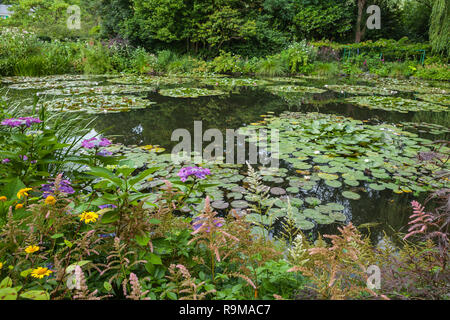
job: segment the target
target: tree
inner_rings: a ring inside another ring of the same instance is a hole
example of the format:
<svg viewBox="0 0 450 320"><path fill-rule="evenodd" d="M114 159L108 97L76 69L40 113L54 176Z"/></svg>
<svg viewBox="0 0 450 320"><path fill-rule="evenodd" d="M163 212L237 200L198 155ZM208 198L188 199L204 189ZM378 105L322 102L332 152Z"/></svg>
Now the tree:
<svg viewBox="0 0 450 320"><path fill-rule="evenodd" d="M450 56L450 4L448 0L435 0L432 11L431 15L430 32L429 30L430 40L431 44L435 52L446 53Z"/></svg>
<svg viewBox="0 0 450 320"><path fill-rule="evenodd" d="M256 26L255 21L249 20L246 21L240 17L239 11L226 6L211 15L207 21L199 27L199 38L208 44L212 48L220 49L224 43L234 40L243 40L256 34Z"/></svg>
<svg viewBox="0 0 450 320"><path fill-rule="evenodd" d="M361 25L363 22L364 13L363 12L364 9L366 4L366 0L358 0L357 2L358 12L356 24L355 38L355 42L358 43L360 42L365 32L366 25L364 24L363 30L362 28L361 30Z"/></svg>
<svg viewBox="0 0 450 320"><path fill-rule="evenodd" d="M429 41L429 34L431 13L433 4L433 0L411 0L405 2L402 12L402 20L404 28L403 33L410 39L417 41Z"/></svg>
<svg viewBox="0 0 450 320"><path fill-rule="evenodd" d="M357 0L357 16L355 30L355 42L358 43L363 40L365 36L369 36L371 40L374 39L383 37L400 39L403 35L402 18L401 0L372 0L369 2L366 0ZM368 6L375 5L380 8L381 18L381 29L368 30L367 25L367 20L369 16L367 12Z"/></svg>
<svg viewBox="0 0 450 320"><path fill-rule="evenodd" d="M56 38L77 37L81 37L88 36L89 32L98 22L91 14L89 8L82 4L84 0L10 0L12 16L4 22L10 26L19 27L30 30L42 37ZM77 5L80 9L81 29L69 29L67 23L71 14L66 10L72 5Z"/></svg>
<svg viewBox="0 0 450 320"><path fill-rule="evenodd" d="M133 16L134 12L132 2L132 0L84 0L91 2L99 2L96 9L97 9L102 20L101 24L102 30L102 35L109 37L123 36L124 32L124 26L125 22Z"/></svg>
<svg viewBox="0 0 450 320"><path fill-rule="evenodd" d="M297 40L307 39L316 38L314 39L328 38L332 38L333 40L344 39L351 31L354 18L353 17L353 4L349 1L321 0L307 1L297 7L297 12L294 18L293 22L295 26Z"/></svg>

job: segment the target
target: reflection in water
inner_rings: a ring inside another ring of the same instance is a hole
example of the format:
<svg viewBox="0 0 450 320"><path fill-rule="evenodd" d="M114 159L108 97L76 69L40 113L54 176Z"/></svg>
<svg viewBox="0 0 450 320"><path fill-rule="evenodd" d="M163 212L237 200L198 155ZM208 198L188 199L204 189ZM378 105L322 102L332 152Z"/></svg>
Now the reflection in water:
<svg viewBox="0 0 450 320"><path fill-rule="evenodd" d="M286 110L294 111L332 113L363 120L372 119L394 123L405 121L416 121L423 118L431 122L444 124L448 121L448 117L430 117L430 113L395 113L379 110L373 110L354 106L348 103L336 102L343 95L330 92L306 96L295 94L278 96L256 88L244 88L239 91L228 95L190 99L182 99L162 97L156 94L150 94L148 98L158 103L148 109L124 113L100 115L95 126L97 130L106 130L106 134L118 135L115 141L130 145L158 144L170 151L179 141L171 141L172 132L176 129L187 129L193 137L194 129L194 121L203 121L203 133L208 129L216 128L225 133L225 129L235 129L260 120L262 115L272 111L276 115ZM396 231L401 231L407 223L411 211L410 202L415 196L404 194L400 196L389 191L373 191L363 192L360 200L354 201L343 198L340 189L331 188L321 183L308 192L302 192L296 196L300 197L315 196L327 202L337 202L343 204L346 208L344 213L356 226L368 223L379 223L379 225L362 231L370 235L372 242L377 243L382 239L384 232L390 236ZM320 234L336 233L338 224L319 226L317 230Z"/></svg>
<svg viewBox="0 0 450 320"><path fill-rule="evenodd" d="M369 119L391 123L398 123L403 121L420 123L427 122L450 127L449 112L420 112L400 113L369 109L355 106L341 100L352 95L329 91L319 94L289 93L270 93L261 88L230 88L230 94L192 99L174 98L165 97L153 92L148 94L147 99L157 103L146 109L120 113L98 114L92 133L101 132L109 136L114 136L115 141L130 145L159 145L170 151L179 141L171 141L172 132L177 129L187 129L193 137L194 129L194 121L202 121L203 133L208 129L219 129L223 133L228 129L235 129L260 120L262 115L272 112L276 115L286 111L331 113L363 120ZM345 215L357 226L363 224L377 222L381 224L366 231L374 243L380 242L384 232L390 235L395 231L403 231L411 213L410 201L415 197L410 194L397 195L389 191L375 191L361 192L361 199L356 201L343 198L340 190L329 187L322 182L311 190L299 193L297 197L315 196L325 202L337 202L345 206ZM9 92L9 97L18 101L22 101L24 105L29 105L36 90L18 90ZM319 226L318 231L323 234L336 232L337 224ZM308 86L322 87L333 82L329 80L324 81L308 80ZM434 136L418 132L426 139L449 139L448 134ZM403 98L413 98L412 93L400 93ZM422 201L425 195L417 200ZM360 186L367 190L365 185Z"/></svg>

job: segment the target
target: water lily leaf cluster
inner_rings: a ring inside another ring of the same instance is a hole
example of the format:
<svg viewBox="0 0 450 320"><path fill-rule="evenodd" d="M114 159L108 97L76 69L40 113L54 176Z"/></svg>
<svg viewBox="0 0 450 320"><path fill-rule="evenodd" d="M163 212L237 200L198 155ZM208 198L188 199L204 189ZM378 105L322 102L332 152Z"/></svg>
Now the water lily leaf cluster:
<svg viewBox="0 0 450 320"><path fill-rule="evenodd" d="M42 103L45 107L51 110L67 112L85 112L89 114L116 112L125 112L133 110L146 108L153 104L154 102L135 96L125 96L103 95L96 95L94 96L76 96L72 97L47 100Z"/></svg>
<svg viewBox="0 0 450 320"><path fill-rule="evenodd" d="M178 98L195 98L203 96L214 96L221 95L225 94L225 92L218 90L214 90L202 88L192 88L180 87L182 88L166 89L161 89L159 92L160 95Z"/></svg>
<svg viewBox="0 0 450 320"><path fill-rule="evenodd" d="M406 113L412 111L418 112L423 111L440 112L449 110L448 107L441 105L418 100L414 100L397 97L366 96L358 96L354 97L346 98L346 101L356 104L359 106L365 107L371 109L379 109L389 111L393 111L397 112Z"/></svg>
<svg viewBox="0 0 450 320"><path fill-rule="evenodd" d="M385 96L394 95L398 93L398 91L393 90L389 88L383 87L372 87L360 85L335 84L337 85L324 85L324 88L328 89L335 92L342 93L350 94L367 95L381 95Z"/></svg>
<svg viewBox="0 0 450 320"><path fill-rule="evenodd" d="M298 180L291 180L291 187L296 187L302 190L310 190L321 182L332 188L348 188L351 193L342 194L347 199L360 199L352 193L358 193L358 188L363 188L363 192L369 189L378 191L388 189L397 193L420 192L447 186L447 181L443 180L431 183L430 176L436 170L450 170L450 164L444 161L450 150L447 146L440 150L435 162L420 163L417 158L419 152L431 152L431 141L420 137L415 133L404 130L396 126L387 124L371 125L362 121L330 114L285 112L279 117L265 117L266 129L279 129L280 141L278 155L271 155L286 163L301 176ZM242 129L241 133L250 133L251 126Z"/></svg>
<svg viewBox="0 0 450 320"><path fill-rule="evenodd" d="M67 87L60 89L53 89L47 90L42 92L42 94L55 95L69 95L98 94L122 94L139 93L143 93L156 90L155 88L147 86L137 85L109 85L107 86L95 86L73 87Z"/></svg>

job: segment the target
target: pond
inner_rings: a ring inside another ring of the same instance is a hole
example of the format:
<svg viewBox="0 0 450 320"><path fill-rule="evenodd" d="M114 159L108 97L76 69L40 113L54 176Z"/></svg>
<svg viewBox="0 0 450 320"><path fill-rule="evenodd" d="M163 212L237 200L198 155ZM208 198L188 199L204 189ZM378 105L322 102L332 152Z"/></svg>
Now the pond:
<svg viewBox="0 0 450 320"><path fill-rule="evenodd" d="M141 149L135 147L150 145L166 149L163 153L152 153L151 158L159 165L165 162L165 168L156 173L155 178L174 175L168 155L178 141L171 141L173 130L186 129L194 135L194 121L202 121L203 133L208 129L224 130L254 127L280 129L280 174L262 174L264 183L272 188L270 194L274 198L288 194L292 202L293 214L298 227L312 235L336 232L338 224L351 221L357 226L365 224L374 244L380 241L383 235L404 229L412 210L410 204L413 199L423 200L426 194L421 177L428 174L413 160L413 153L429 150L414 147L429 140L448 139L450 135L449 97L450 85L446 82L434 82L363 78L355 82L344 78L328 79L305 77L260 79L217 77L73 76L59 76L40 78L4 78L2 88L8 90L8 97L29 106L36 96L50 108L63 111L82 112L95 119L92 132L103 132L108 136L114 136L114 142L129 146L135 158L141 153L148 153L153 147ZM218 183L222 186L208 190L218 209L226 202L236 209L245 209L250 201L242 192L242 186L248 185L246 165L216 169ZM274 221L259 221L264 225L273 227L276 233L281 229L280 224L287 211L285 201L278 201L273 208ZM396 163L390 163L389 158L413 169L397 169ZM151 190L159 185L153 181L141 188ZM201 199L201 194L194 194L193 199ZM353 139L360 139L360 143L354 144Z"/></svg>

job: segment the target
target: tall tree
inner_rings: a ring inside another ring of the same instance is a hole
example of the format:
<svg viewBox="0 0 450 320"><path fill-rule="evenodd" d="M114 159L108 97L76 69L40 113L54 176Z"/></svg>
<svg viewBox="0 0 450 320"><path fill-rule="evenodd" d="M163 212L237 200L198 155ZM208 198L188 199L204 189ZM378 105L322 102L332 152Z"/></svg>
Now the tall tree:
<svg viewBox="0 0 450 320"><path fill-rule="evenodd" d="M357 4L358 10L358 12L356 24L355 38L355 42L358 43L360 42L364 34L366 29L366 25L364 23L364 26L361 30L361 25L363 24L364 10L366 4L366 0L358 0Z"/></svg>
<svg viewBox="0 0 450 320"><path fill-rule="evenodd" d="M435 0L432 11L431 16L430 30L429 33L430 37L430 41L432 45L434 51L443 53L447 53L447 55L450 55L450 2L447 0Z"/></svg>

